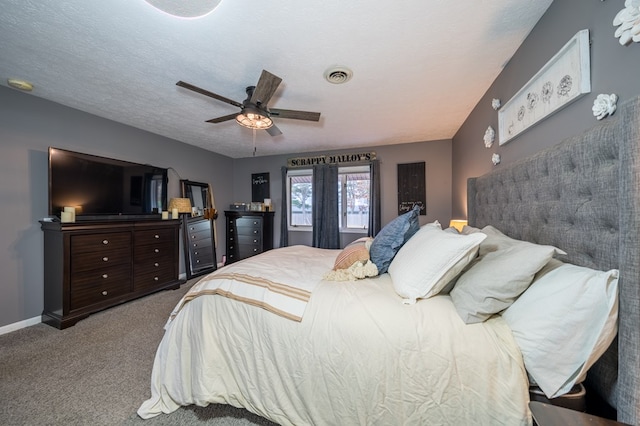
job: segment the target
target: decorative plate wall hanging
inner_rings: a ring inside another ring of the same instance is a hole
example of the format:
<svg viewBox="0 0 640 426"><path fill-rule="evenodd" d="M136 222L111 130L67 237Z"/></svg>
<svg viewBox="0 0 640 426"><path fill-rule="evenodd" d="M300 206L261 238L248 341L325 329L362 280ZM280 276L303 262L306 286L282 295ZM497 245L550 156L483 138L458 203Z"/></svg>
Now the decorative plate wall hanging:
<svg viewBox="0 0 640 426"><path fill-rule="evenodd" d="M498 111L499 125L499 144L503 145L533 125L574 101L583 95L591 91L590 72L589 30L585 29L580 31L535 75Z"/></svg>

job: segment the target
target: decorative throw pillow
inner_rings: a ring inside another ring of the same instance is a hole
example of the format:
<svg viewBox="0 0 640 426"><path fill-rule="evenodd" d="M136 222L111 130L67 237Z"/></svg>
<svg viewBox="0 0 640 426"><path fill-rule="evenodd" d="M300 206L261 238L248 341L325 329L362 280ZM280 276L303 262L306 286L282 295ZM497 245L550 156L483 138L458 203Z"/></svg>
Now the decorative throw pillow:
<svg viewBox="0 0 640 426"><path fill-rule="evenodd" d="M380 274L385 273L394 257L403 244L420 229L419 218L420 206L415 206L412 210L396 218L387 224L378 234L374 239L371 245L370 252L370 259L377 267Z"/></svg>
<svg viewBox="0 0 640 426"><path fill-rule="evenodd" d="M333 270L344 269L348 268L358 261L366 263L370 259L369 248L372 238L367 237L363 237L347 245L338 255L334 264Z"/></svg>
<svg viewBox="0 0 640 426"><path fill-rule="evenodd" d="M450 293L454 305L458 313L465 323L469 324L481 322L509 307L527 288L531 283L536 273L548 263L555 253L565 253L552 246L535 244L510 238L493 227L487 226L481 231L488 236L480 245L478 258L468 270L461 274Z"/></svg>
<svg viewBox="0 0 640 426"><path fill-rule="evenodd" d="M583 379L587 371L607 349L616 335L618 311L618 270L611 270L606 272L564 263L553 259L538 275L532 285L501 315L510 327L522 353L527 372L548 398L554 398L564 394Z"/></svg>
<svg viewBox="0 0 640 426"><path fill-rule="evenodd" d="M409 304L415 303L417 299L435 296L453 279L462 271L464 267L476 257L480 243L486 238L486 234L480 233L468 235L463 235L442 230L437 226L429 224L422 227L399 251L391 263L389 270L396 292L404 298L403 302Z"/></svg>

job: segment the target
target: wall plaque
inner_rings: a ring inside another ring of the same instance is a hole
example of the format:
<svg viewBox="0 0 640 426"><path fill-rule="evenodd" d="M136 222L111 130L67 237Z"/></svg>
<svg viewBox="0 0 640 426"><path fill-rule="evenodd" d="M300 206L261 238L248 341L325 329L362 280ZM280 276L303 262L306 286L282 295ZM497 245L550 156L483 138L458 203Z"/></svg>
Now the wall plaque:
<svg viewBox="0 0 640 426"><path fill-rule="evenodd" d="M426 215L426 185L425 162L418 162L416 163L398 164L397 168L398 182L398 215L404 214L412 209L416 205L421 206L420 215Z"/></svg>

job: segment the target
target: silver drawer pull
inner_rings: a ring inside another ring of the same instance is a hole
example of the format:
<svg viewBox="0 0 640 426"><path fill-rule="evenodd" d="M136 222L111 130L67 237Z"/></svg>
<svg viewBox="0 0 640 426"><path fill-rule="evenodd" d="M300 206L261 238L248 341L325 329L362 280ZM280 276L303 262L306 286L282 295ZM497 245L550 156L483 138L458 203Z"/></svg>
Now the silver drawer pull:
<svg viewBox="0 0 640 426"><path fill-rule="evenodd" d="M159 263L155 262L157 263L154 263L154 266L157 267L159 266Z"/></svg>
<svg viewBox="0 0 640 426"><path fill-rule="evenodd" d="M256 243L259 241L256 239L254 239L253 242Z"/></svg>
<svg viewBox="0 0 640 426"><path fill-rule="evenodd" d="M258 230L254 230L253 232L254 234L258 234L259 231Z"/></svg>
<svg viewBox="0 0 640 426"><path fill-rule="evenodd" d="M194 255L198 255L200 253L198 251L194 251Z"/></svg>
<svg viewBox="0 0 640 426"><path fill-rule="evenodd" d="M102 277L103 278L105 279L108 278L108 274L103 274Z"/></svg>
<svg viewBox="0 0 640 426"><path fill-rule="evenodd" d="M160 250L156 248L155 250L154 248L154 252L156 253L159 253Z"/></svg>
<svg viewBox="0 0 640 426"><path fill-rule="evenodd" d="M110 242L106 239L104 239L102 242L103 245L106 245Z"/></svg>
<svg viewBox="0 0 640 426"><path fill-rule="evenodd" d="M109 258L105 256L105 257L102 258L103 261L106 262L110 259Z"/></svg>
<svg viewBox="0 0 640 426"><path fill-rule="evenodd" d="M194 235L192 235L191 238L194 239L197 237Z"/></svg>
<svg viewBox="0 0 640 426"><path fill-rule="evenodd" d="M196 259L196 263L200 263L200 262L199 258L197 261Z"/></svg>
<svg viewBox="0 0 640 426"><path fill-rule="evenodd" d="M106 291L102 291L102 295L105 296L107 296L108 292L105 290Z"/></svg>
<svg viewBox="0 0 640 426"><path fill-rule="evenodd" d="M157 234L155 234L154 237L155 239L159 239L161 237Z"/></svg>
<svg viewBox="0 0 640 426"><path fill-rule="evenodd" d="M159 277L155 276L154 279L154 281L159 281Z"/></svg>
<svg viewBox="0 0 640 426"><path fill-rule="evenodd" d="M258 221L254 221L253 224L256 225L259 223Z"/></svg>

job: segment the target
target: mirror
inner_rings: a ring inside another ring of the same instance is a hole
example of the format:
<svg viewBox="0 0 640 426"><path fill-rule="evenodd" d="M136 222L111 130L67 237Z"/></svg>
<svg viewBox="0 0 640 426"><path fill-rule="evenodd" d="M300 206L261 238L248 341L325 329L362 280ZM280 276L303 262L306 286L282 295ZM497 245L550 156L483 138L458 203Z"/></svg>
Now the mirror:
<svg viewBox="0 0 640 426"><path fill-rule="evenodd" d="M209 184L185 180L181 180L181 185L182 197L190 199L193 212L192 216L203 216L208 219L215 219L217 215L215 209L212 208L212 198L210 193Z"/></svg>
<svg viewBox="0 0 640 426"><path fill-rule="evenodd" d="M187 279L213 271L217 269L213 219L217 216L213 205L209 184L186 180L181 180L182 197L190 199L193 213L191 217L183 215L183 232L185 263Z"/></svg>

